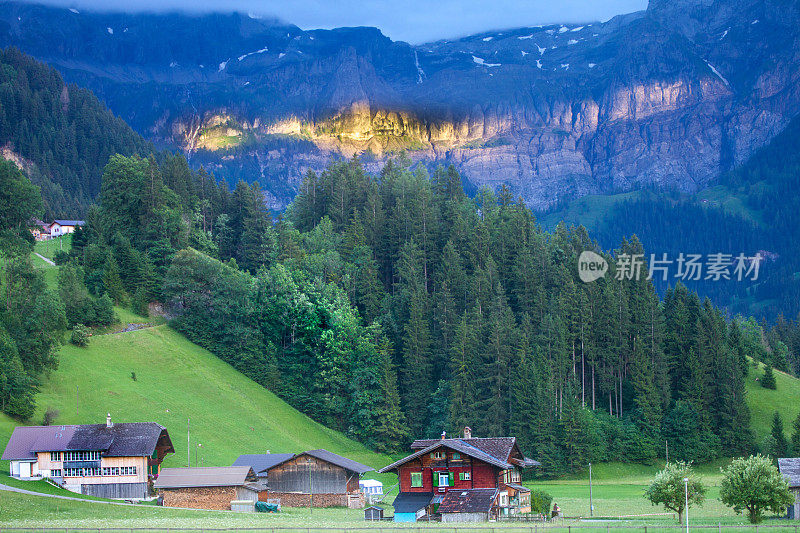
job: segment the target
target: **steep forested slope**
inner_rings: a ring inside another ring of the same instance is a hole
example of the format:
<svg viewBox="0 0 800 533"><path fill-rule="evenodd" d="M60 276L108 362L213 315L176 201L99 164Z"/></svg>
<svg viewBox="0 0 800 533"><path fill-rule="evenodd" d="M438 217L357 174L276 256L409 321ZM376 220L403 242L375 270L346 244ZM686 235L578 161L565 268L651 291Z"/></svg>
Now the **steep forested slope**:
<svg viewBox="0 0 800 533"><path fill-rule="evenodd" d="M147 153L153 149L121 119L113 115L90 91L66 84L55 70L25 55L16 49L0 50L0 156L15 160L42 190L47 218L80 218L99 193L102 169L111 154Z"/></svg>

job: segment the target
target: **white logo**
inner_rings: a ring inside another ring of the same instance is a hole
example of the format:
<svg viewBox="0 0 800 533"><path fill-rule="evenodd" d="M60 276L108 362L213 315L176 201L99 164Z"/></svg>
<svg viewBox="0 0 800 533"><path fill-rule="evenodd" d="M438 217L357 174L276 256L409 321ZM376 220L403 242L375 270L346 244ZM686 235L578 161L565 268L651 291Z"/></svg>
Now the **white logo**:
<svg viewBox="0 0 800 533"><path fill-rule="evenodd" d="M592 251L583 251L578 258L578 269L579 277L583 282L588 283L592 282L604 276L608 270L608 263L602 256Z"/></svg>

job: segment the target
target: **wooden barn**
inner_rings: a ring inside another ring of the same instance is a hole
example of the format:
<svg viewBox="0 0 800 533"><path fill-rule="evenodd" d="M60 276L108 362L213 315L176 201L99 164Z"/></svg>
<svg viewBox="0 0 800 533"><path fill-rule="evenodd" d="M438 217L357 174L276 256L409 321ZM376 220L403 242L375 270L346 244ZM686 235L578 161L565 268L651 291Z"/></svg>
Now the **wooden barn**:
<svg viewBox="0 0 800 533"><path fill-rule="evenodd" d="M263 501L280 499L283 506L296 507L337 507L362 508L364 504L364 497L359 488L360 475L374 469L365 465L322 449L295 454L276 462L265 460L272 465L256 473L261 476L266 472L267 490L259 494L259 499ZM262 459L257 456L247 456L249 462L262 463Z"/></svg>

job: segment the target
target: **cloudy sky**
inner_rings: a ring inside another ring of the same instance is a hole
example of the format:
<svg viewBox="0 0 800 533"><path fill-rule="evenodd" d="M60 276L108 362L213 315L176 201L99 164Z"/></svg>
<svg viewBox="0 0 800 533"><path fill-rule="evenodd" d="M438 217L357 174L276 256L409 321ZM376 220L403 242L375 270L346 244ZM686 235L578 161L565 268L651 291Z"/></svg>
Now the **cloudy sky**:
<svg viewBox="0 0 800 533"><path fill-rule="evenodd" d="M130 11L161 11L165 10L206 11L237 11L274 16L305 29L347 26L376 26L393 39L417 43L492 30L559 22L585 22L608 19L616 15L640 10L646 8L647 0L376 0L110 0L40 0L36 2L83 9Z"/></svg>

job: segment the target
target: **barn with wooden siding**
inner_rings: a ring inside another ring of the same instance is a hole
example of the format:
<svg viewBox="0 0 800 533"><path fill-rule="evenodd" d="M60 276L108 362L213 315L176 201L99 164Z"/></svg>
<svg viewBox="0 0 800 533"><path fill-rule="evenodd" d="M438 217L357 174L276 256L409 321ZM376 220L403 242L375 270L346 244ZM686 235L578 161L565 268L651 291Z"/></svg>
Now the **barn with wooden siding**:
<svg viewBox="0 0 800 533"><path fill-rule="evenodd" d="M282 506L297 507L340 507L360 508L364 507L364 498L359 488L360 475L374 469L365 465L322 449L318 449L295 454L262 470L259 475L266 473L267 489L258 496L263 501L280 498ZM248 462L261 461L249 455Z"/></svg>

